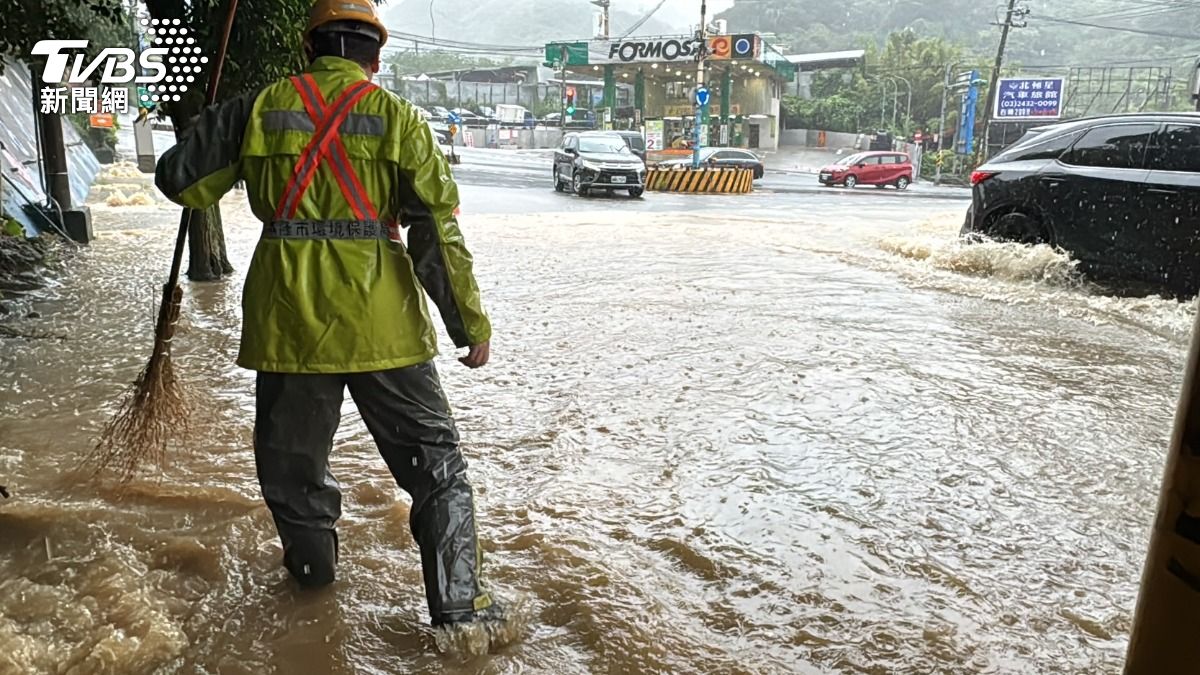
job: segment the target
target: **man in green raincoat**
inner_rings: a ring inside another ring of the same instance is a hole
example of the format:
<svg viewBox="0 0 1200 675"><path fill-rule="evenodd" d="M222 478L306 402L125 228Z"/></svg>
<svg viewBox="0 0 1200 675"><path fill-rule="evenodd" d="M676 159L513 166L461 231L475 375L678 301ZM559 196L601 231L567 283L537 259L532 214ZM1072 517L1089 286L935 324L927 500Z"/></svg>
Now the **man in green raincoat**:
<svg viewBox="0 0 1200 675"><path fill-rule="evenodd" d="M257 371L254 443L258 480L283 544L285 568L306 588L333 582L338 546L335 524L340 515L340 489L328 465L347 387L396 482L412 496L411 528L421 554L429 610L434 625L496 619L504 614L481 585L473 496L454 421L433 363L437 342L422 290L436 303L455 345L470 352L458 360L474 369L488 363L491 329L456 218L459 193L431 131L413 106L370 83L388 34L370 0L317 0L304 41L310 64L304 73L203 112L192 130L160 159L155 183L172 201L197 210L214 205L237 181L245 181L251 206L264 228L248 272L243 295L244 322L238 365ZM400 237L401 227L408 227L407 251Z"/></svg>

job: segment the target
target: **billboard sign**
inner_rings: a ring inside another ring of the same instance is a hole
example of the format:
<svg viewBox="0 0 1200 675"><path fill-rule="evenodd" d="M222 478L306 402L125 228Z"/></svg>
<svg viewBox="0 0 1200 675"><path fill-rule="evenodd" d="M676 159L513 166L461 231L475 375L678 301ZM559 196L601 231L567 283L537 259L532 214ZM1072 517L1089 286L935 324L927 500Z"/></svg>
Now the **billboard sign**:
<svg viewBox="0 0 1200 675"><path fill-rule="evenodd" d="M664 124L663 120L646 120L645 138L647 151L655 151L664 149Z"/></svg>
<svg viewBox="0 0 1200 675"><path fill-rule="evenodd" d="M992 118L996 121L1019 121L1031 119L1061 119L1063 110L1064 78L1001 78L998 83L998 94Z"/></svg>

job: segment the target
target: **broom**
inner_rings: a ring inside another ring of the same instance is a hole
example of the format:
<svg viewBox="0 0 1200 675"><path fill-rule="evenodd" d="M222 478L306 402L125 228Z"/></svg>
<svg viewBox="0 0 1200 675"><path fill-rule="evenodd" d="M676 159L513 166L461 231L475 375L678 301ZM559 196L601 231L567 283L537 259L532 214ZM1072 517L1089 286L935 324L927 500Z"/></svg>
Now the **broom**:
<svg viewBox="0 0 1200 675"><path fill-rule="evenodd" d="M116 413L103 430L97 444L84 460L84 465L92 467L91 476L95 478L107 471L114 471L122 484L129 483L149 461L160 468L164 465L168 443L183 444L187 442L192 410L188 394L178 380L171 359L171 345L180 312L182 289L178 283L187 236L194 212L186 207L181 216L169 278L164 288L157 318L153 351L149 361L123 399ZM205 105L215 104L218 85L239 0L230 0L216 61L208 82Z"/></svg>

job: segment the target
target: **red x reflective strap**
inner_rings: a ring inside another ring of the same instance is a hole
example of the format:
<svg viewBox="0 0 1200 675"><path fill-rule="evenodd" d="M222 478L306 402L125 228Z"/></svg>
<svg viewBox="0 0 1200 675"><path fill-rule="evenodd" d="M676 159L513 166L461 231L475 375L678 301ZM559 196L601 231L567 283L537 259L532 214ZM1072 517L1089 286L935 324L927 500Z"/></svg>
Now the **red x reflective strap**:
<svg viewBox="0 0 1200 675"><path fill-rule="evenodd" d="M365 80L353 83L330 105L326 107L314 82L309 75L307 80L292 77L292 83L297 89L315 128L314 134L297 161L293 174L285 188L275 214L275 220L293 219L298 209L301 199L311 184L321 163L328 161L336 181L355 215L360 220L377 220L377 214L350 163L337 130L357 102L376 87Z"/></svg>

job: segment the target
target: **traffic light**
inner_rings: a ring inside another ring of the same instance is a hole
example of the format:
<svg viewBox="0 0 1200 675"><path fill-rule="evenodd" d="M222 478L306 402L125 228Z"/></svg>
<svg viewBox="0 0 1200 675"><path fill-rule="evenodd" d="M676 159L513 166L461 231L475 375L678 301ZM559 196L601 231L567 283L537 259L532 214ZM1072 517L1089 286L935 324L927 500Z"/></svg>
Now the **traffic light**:
<svg viewBox="0 0 1200 675"><path fill-rule="evenodd" d="M568 87L566 94L566 114L569 116L575 114L575 99L576 91L574 87Z"/></svg>

